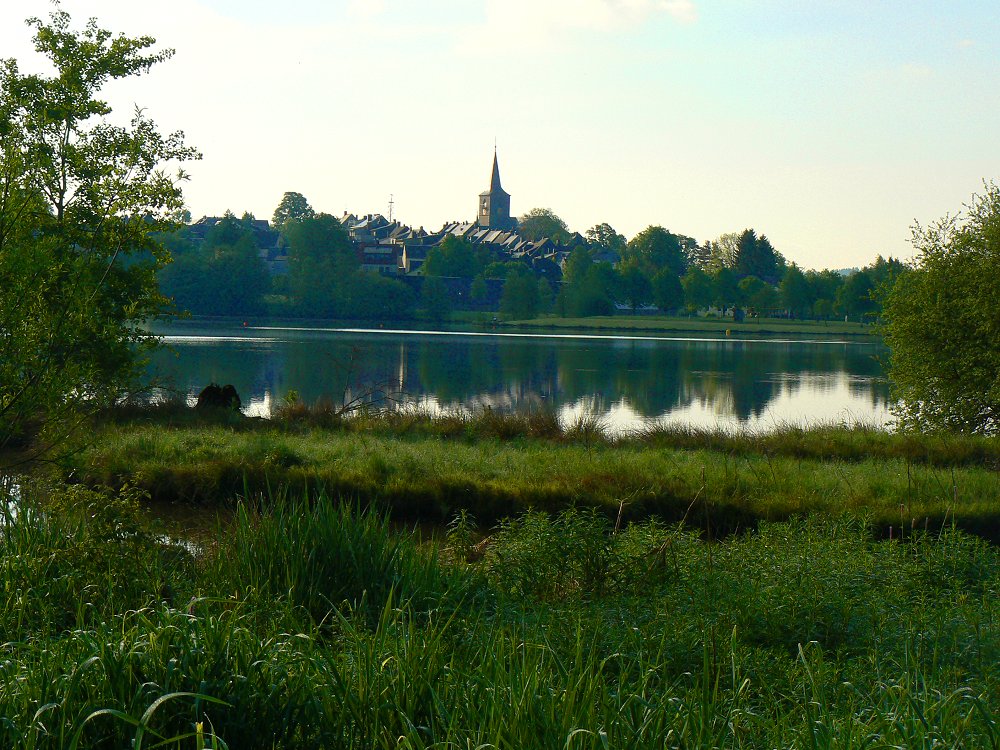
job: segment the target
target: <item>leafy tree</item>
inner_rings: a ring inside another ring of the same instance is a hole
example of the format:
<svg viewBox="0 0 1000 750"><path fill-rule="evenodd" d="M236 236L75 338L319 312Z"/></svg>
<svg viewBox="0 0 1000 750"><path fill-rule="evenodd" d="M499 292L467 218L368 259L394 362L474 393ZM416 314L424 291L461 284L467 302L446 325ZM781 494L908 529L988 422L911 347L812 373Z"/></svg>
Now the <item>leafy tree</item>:
<svg viewBox="0 0 1000 750"><path fill-rule="evenodd" d="M740 238L740 233L725 233L709 243L710 247L708 266L713 271L717 271L722 268L727 268L731 269L736 267L739 254Z"/></svg>
<svg viewBox="0 0 1000 750"><path fill-rule="evenodd" d="M563 271L563 278L564 282L570 285L583 280L593 266L593 259L589 251L583 247L577 247L570 254L566 261Z"/></svg>
<svg viewBox="0 0 1000 750"><path fill-rule="evenodd" d="M677 310L684 305L684 291L679 277L669 268L664 268L652 278L653 298L657 307L665 312Z"/></svg>
<svg viewBox="0 0 1000 750"><path fill-rule="evenodd" d="M504 317L510 319L531 319L537 316L539 303L538 292L538 286L535 276L530 270L523 266L519 268L514 268L509 272L505 282L499 310Z"/></svg>
<svg viewBox="0 0 1000 750"><path fill-rule="evenodd" d="M689 239L672 233L660 226L650 226L634 237L628 244L622 259L639 263L651 276L663 269L668 269L676 276L682 275L686 272L687 260L684 249L684 240Z"/></svg>
<svg viewBox="0 0 1000 750"><path fill-rule="evenodd" d="M585 237L591 245L595 245L620 255L627 245L627 239L607 223L602 223L592 227L585 232Z"/></svg>
<svg viewBox="0 0 1000 750"><path fill-rule="evenodd" d="M471 243L466 239L448 235L440 244L429 251L425 262L422 268L422 273L426 276L434 276L472 278L481 270Z"/></svg>
<svg viewBox="0 0 1000 750"><path fill-rule="evenodd" d="M297 192L285 192L272 217L272 223L276 228L281 228L290 221L314 217L315 213L305 197Z"/></svg>
<svg viewBox="0 0 1000 750"><path fill-rule="evenodd" d="M712 303L715 291L712 277L699 267L693 265L681 280L684 293L685 305L689 311L694 312L709 307Z"/></svg>
<svg viewBox="0 0 1000 750"><path fill-rule="evenodd" d="M154 274L169 258L154 236L173 227L183 207L180 185L186 176L171 166L198 157L179 133L163 136L141 108L136 110L128 125L114 124L109 106L98 96L108 82L140 75L171 56L171 50L152 52L153 38L115 36L92 21L81 31L72 30L69 14L56 10L46 22L31 18L35 49L51 63L53 74L22 74L13 58L0 61L0 447L25 435L30 424L43 423L57 440L68 415L112 401L133 389L141 372L141 353L156 344L142 324L165 309Z"/></svg>
<svg viewBox="0 0 1000 750"><path fill-rule="evenodd" d="M550 311L553 303L553 291L552 286L548 280L542 276L537 279L538 297L538 312L545 313Z"/></svg>
<svg viewBox="0 0 1000 750"><path fill-rule="evenodd" d="M350 286L360 264L346 229L336 217L322 213L312 217L289 222L284 227L283 234L287 242L289 259L289 291L298 310L303 314L324 317L348 314Z"/></svg>
<svg viewBox="0 0 1000 750"><path fill-rule="evenodd" d="M735 270L724 266L717 269L713 277L714 290L713 297L713 302L725 312L728 307L740 304L741 294L738 284L739 280Z"/></svg>
<svg viewBox="0 0 1000 750"><path fill-rule="evenodd" d="M884 337L891 350L888 372L894 395L898 398L897 414L902 428L996 434L1000 431L1000 317L997 313L1000 296L1000 277L996 270L1000 264L1000 186L988 182L983 195L974 195L962 217L947 217L928 227L915 226L912 241L918 253L913 270L899 276L886 298L884 310Z"/></svg>
<svg viewBox="0 0 1000 750"><path fill-rule="evenodd" d="M434 321L444 321L450 318L452 309L451 300L445 283L439 276L430 276L425 278L421 290L421 302L427 317Z"/></svg>
<svg viewBox="0 0 1000 750"><path fill-rule="evenodd" d="M647 303L653 298L653 289L649 278L637 264L633 262L620 269L618 286L622 300L628 302L634 314L638 307Z"/></svg>
<svg viewBox="0 0 1000 750"><path fill-rule="evenodd" d="M358 270L352 275L345 307L344 314L352 318L367 320L408 320L414 317L417 304L416 296L407 285L386 277L376 272Z"/></svg>
<svg viewBox="0 0 1000 750"><path fill-rule="evenodd" d="M754 276L749 276L739 281L739 287L741 294L741 303L752 310L758 315L762 315L779 307L780 303L780 298L776 289L766 282Z"/></svg>
<svg viewBox="0 0 1000 750"><path fill-rule="evenodd" d="M524 238L533 241L537 241L547 237L557 243L564 243L569 237L569 232L566 223L552 211L546 208L533 208L520 217L518 221L518 232Z"/></svg>
<svg viewBox="0 0 1000 750"><path fill-rule="evenodd" d="M813 303L810 285L806 276L795 264L791 264L786 270L780 284L781 303L793 317L803 318L808 316L812 309Z"/></svg>
<svg viewBox="0 0 1000 750"><path fill-rule="evenodd" d="M870 275L864 269L847 276L837 293L834 306L836 311L848 318L852 318L862 322L868 317L873 317L879 307L873 296L875 285Z"/></svg>
<svg viewBox="0 0 1000 750"><path fill-rule="evenodd" d="M485 274L478 274L473 280L470 286L470 297L473 303L478 305L483 303L486 299L488 294L488 289Z"/></svg>

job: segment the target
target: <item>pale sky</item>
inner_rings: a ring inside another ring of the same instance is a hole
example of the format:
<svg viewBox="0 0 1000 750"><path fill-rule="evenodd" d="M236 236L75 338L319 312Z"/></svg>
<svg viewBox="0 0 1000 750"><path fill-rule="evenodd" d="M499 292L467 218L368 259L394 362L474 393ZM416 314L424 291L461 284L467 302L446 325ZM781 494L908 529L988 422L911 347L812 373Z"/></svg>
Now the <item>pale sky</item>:
<svg viewBox="0 0 1000 750"><path fill-rule="evenodd" d="M268 219L285 191L301 191L318 211L386 214L391 193L399 220L431 230L450 220L475 218L477 194L488 187L494 142L498 143L502 180L515 215L536 207L550 207L578 232L605 221L629 238L653 223L702 241L749 226L766 235L788 259L808 268L861 266L880 254L910 257L909 226L959 210L985 179L1000 179L1000 2L986 0L281 0L62 0L77 26L92 16L111 31L151 35L177 55L140 80L107 89L107 99L125 113L138 103L165 130L182 129L205 158L187 168L193 177L184 191L193 216L249 212ZM24 17L49 13L47 0L0 3L0 57L17 57L25 70L36 66Z"/></svg>

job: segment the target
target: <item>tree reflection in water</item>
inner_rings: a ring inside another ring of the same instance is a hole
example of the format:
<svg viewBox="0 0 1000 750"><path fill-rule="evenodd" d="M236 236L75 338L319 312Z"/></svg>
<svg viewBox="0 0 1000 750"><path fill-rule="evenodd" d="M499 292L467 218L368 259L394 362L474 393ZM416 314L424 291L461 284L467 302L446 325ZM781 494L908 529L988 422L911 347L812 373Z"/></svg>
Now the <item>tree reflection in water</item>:
<svg viewBox="0 0 1000 750"><path fill-rule="evenodd" d="M241 330L197 329L197 337L175 328L167 341L173 351L157 352L150 366L155 375L191 395L209 382L232 383L248 404L277 403L292 389L308 403L324 397L335 402L383 387L407 401L447 410L488 405L505 409L549 408L575 413L585 410L638 424L616 424L626 429L656 418L704 423L803 422L849 417L878 424L887 421L888 389L879 359L887 352L881 344L868 342L825 342L779 339L596 337L473 335L439 335L428 333L303 330Z"/></svg>

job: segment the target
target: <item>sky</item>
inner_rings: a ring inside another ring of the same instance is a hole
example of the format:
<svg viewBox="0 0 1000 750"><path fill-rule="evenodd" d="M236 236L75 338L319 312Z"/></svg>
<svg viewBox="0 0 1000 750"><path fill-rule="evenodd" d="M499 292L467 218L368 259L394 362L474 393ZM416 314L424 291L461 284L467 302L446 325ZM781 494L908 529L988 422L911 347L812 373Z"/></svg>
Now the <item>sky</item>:
<svg viewBox="0 0 1000 750"><path fill-rule="evenodd" d="M285 191L299 191L317 211L388 214L391 195L395 219L433 231L447 221L474 219L478 193L488 188L495 143L513 214L549 207L578 232L605 221L629 238L651 224L704 241L749 227L766 236L787 259L809 269L865 266L878 255L909 258L911 227L959 211L985 180L1000 179L1000 8L996 0L267 0L63 0L61 5L81 27L90 16L112 31L151 36L176 54L139 79L115 82L102 92L118 113L142 106L164 131L182 130L204 159L189 165L185 196L193 216L248 212L269 219ZM24 18L51 12L49 0L0 3L0 57L16 57L23 70L41 70Z"/></svg>

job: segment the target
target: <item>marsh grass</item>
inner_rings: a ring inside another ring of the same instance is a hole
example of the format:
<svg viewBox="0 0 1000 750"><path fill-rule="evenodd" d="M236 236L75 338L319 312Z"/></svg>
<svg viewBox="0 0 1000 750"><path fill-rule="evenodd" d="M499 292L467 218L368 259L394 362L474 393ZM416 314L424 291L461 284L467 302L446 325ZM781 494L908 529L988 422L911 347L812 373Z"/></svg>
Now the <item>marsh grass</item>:
<svg viewBox="0 0 1000 750"><path fill-rule="evenodd" d="M1000 739L993 707L1000 704L1000 551L960 532L915 533L904 542L875 539L863 521L818 519L762 524L756 531L710 544L688 527L655 523L616 523L593 511L527 515L499 525L480 559L438 557L433 548L391 531L384 517L317 494L256 497L198 558L168 565L138 565L131 551L140 529L107 521L133 507L128 496L101 495L121 509L104 516L86 511L96 494L67 500L51 487L37 509L29 496L1 533L4 644L0 648L0 746L14 748L224 747L241 748L522 748L995 747ZM44 560L92 539L107 547L102 557L80 556L59 575L45 575ZM94 596L82 619L64 612L68 600L57 591L117 590L113 596ZM476 537L469 517L455 526L468 546ZM173 600L163 597L162 570L172 571ZM127 560L127 577L108 560Z"/></svg>
<svg viewBox="0 0 1000 750"><path fill-rule="evenodd" d="M94 447L76 457L71 475L89 484L118 487L131 482L160 502L228 503L233 497L283 488L292 496L319 490L389 511L395 519L443 524L463 509L488 526L533 509L552 513L571 508L590 508L619 523L654 518L667 522L685 521L713 537L753 528L762 521L784 520L817 513L828 517L863 516L885 537L942 531L952 525L1000 541L1000 476L992 467L998 445L995 439L894 435L866 428L798 430L790 427L776 433L733 435L721 432L661 427L633 437L611 439L596 421L584 417L575 425L561 426L549 415L455 415L435 420L424 415L380 413L357 417L347 428L327 429L255 421L236 430L224 425L105 424L96 435Z"/></svg>

